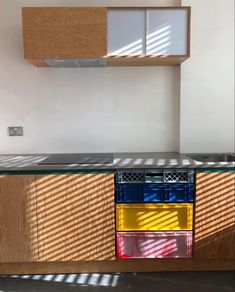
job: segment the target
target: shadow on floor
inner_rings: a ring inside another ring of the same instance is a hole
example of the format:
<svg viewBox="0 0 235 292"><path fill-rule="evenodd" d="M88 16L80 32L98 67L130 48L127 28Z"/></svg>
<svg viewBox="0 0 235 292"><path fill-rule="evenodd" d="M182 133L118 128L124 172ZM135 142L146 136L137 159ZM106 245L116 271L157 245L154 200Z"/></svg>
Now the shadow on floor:
<svg viewBox="0 0 235 292"><path fill-rule="evenodd" d="M111 291L123 291L133 291L137 292L141 291L178 292L218 292L235 291L235 271L225 271L223 272L177 272L143 273L92 273L49 275L24 275L4 276L0 277L0 292L49 292L81 291L88 292Z"/></svg>

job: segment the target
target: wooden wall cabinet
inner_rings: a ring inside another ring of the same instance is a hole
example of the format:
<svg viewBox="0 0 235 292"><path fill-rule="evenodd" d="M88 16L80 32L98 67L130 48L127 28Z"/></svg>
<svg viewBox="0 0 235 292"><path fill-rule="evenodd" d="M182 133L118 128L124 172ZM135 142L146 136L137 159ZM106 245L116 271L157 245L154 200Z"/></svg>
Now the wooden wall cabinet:
<svg viewBox="0 0 235 292"><path fill-rule="evenodd" d="M70 60L84 58L102 58L106 56L107 52L107 8L51 8L32 8L26 7L22 9L23 25L24 57L36 66L42 67L46 67L50 66L44 60L54 60L62 61L68 59Z"/></svg>
<svg viewBox="0 0 235 292"><path fill-rule="evenodd" d="M190 57L190 7L129 7L109 8L105 7L89 8L42 8L22 8L23 25L24 53L25 58L33 64L40 67L85 67L126 66L145 66L168 65L178 65Z"/></svg>
<svg viewBox="0 0 235 292"><path fill-rule="evenodd" d="M203 171L196 174L196 197L195 220L195 229L194 252L195 259L235 259L235 171L223 171L225 172L217 171Z"/></svg>
<svg viewBox="0 0 235 292"><path fill-rule="evenodd" d="M0 176L0 263L31 262L49 262L99 260L110 260L115 259L115 235L114 212L114 174L70 174L48 175L35 175L14 175Z"/></svg>

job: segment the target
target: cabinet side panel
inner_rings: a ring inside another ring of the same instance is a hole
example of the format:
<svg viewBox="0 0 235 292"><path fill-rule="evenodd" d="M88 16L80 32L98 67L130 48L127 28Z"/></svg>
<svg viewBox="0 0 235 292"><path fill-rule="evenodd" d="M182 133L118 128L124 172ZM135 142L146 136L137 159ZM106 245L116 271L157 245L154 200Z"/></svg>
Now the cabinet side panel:
<svg viewBox="0 0 235 292"><path fill-rule="evenodd" d="M25 59L37 59L60 58L99 58L104 57L107 53L107 8L22 8L23 26L24 50Z"/></svg>
<svg viewBox="0 0 235 292"><path fill-rule="evenodd" d="M115 235L114 212L114 174L62 174L60 175L37 175L36 180L38 227L39 261L69 261L92 260L109 260L115 258Z"/></svg>
<svg viewBox="0 0 235 292"><path fill-rule="evenodd" d="M195 258L214 259L231 259L235 258L235 172L203 172L197 174L196 185L196 199L195 222L195 241L194 245L195 249L194 252Z"/></svg>
<svg viewBox="0 0 235 292"><path fill-rule="evenodd" d="M12 175L6 176L2 175L0 178L0 263L9 262L32 262L37 261L38 256L37 235L36 208L35 181L35 175Z"/></svg>

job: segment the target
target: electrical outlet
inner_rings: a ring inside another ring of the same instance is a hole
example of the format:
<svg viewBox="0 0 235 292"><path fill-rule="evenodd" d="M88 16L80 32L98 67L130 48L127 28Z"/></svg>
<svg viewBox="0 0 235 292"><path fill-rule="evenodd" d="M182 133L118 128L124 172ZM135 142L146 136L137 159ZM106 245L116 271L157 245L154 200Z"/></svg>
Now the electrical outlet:
<svg viewBox="0 0 235 292"><path fill-rule="evenodd" d="M8 127L8 135L11 136L23 136L23 127L21 126L19 127Z"/></svg>

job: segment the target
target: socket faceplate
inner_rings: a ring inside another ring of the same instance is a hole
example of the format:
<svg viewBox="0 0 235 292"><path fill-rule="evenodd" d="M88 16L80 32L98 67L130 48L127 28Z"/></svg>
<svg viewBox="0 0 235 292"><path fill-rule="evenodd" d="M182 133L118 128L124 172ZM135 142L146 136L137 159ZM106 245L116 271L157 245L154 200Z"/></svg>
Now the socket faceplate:
<svg viewBox="0 0 235 292"><path fill-rule="evenodd" d="M23 127L21 126L16 126L14 127L8 127L8 135L11 136L23 136Z"/></svg>

